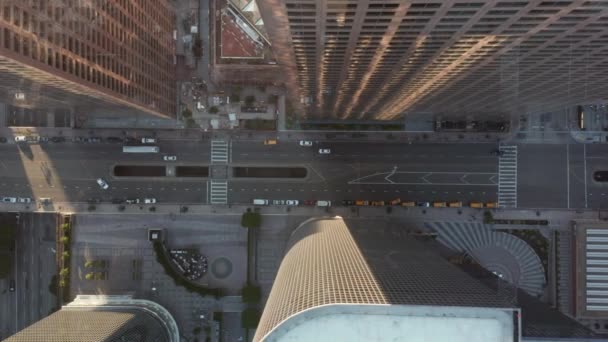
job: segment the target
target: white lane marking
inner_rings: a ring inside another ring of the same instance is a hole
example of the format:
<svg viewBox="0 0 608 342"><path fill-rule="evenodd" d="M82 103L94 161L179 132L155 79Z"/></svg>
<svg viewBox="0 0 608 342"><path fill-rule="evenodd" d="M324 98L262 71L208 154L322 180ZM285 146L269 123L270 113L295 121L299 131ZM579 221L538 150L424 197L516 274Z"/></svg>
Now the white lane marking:
<svg viewBox="0 0 608 342"><path fill-rule="evenodd" d="M586 144L583 144L584 150L584 173L585 197L585 208L588 208L588 203L587 194L588 190L587 183L587 171L586 152Z"/></svg>

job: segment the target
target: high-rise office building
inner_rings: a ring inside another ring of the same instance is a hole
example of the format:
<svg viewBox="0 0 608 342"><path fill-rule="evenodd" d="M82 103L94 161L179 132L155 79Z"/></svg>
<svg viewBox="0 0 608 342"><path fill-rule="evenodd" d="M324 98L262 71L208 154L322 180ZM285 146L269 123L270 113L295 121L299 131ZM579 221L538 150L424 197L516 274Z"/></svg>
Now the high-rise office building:
<svg viewBox="0 0 608 342"><path fill-rule="evenodd" d="M144 300L133 299L129 296L92 296L80 295L72 302L64 306L58 311L24 329L4 341L11 342L89 342L97 341L116 342L122 341L141 342L180 342L179 332L176 322L168 311L156 303Z"/></svg>
<svg viewBox="0 0 608 342"><path fill-rule="evenodd" d="M109 111L135 110L163 117L173 117L176 111L175 68L174 64L175 46L173 35L175 24L175 15L171 4L166 0L1 0L0 8L0 99L18 106L45 108L78 108L82 113L103 106Z"/></svg>
<svg viewBox="0 0 608 342"><path fill-rule="evenodd" d="M364 219L344 219L337 217L310 219L295 229L287 243L285 252L253 341L319 341L381 341L402 340L406 335L412 340L445 341L491 341L512 342L524 340L571 341L588 341L595 336L591 331L522 291L518 290L477 265L457 266L447 261L452 253L433 240L422 242L404 234L403 228L392 228L383 221Z"/></svg>
<svg viewBox="0 0 608 342"><path fill-rule="evenodd" d="M390 120L409 115L426 115L439 113L464 115L483 114L487 116L553 109L608 98L608 92L603 85L608 76L608 1L430 0L263 0L258 4L278 62L284 67L292 99L307 106L308 118L379 120Z"/></svg>

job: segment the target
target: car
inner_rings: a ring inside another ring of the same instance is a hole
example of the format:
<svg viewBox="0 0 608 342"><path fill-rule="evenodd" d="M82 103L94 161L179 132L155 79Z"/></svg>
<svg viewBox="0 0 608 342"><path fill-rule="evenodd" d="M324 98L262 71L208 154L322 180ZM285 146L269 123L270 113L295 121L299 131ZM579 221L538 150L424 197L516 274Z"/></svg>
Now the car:
<svg viewBox="0 0 608 342"><path fill-rule="evenodd" d="M2 202L7 203L17 203L17 198L13 197L4 197L3 199L2 197Z"/></svg>
<svg viewBox="0 0 608 342"><path fill-rule="evenodd" d="M108 143L122 143L123 141L123 139L119 137L114 137L110 136L112 137L107 137L106 140Z"/></svg>
<svg viewBox="0 0 608 342"><path fill-rule="evenodd" d="M305 205L309 205L312 206L316 205L316 200L306 200L302 203Z"/></svg>
<svg viewBox="0 0 608 342"><path fill-rule="evenodd" d="M126 137L124 140L125 143L130 144L134 144L138 143L138 140L132 137Z"/></svg>
<svg viewBox="0 0 608 342"><path fill-rule="evenodd" d="M458 208L462 207L462 202L458 201L448 202L448 207L453 208Z"/></svg>
<svg viewBox="0 0 608 342"><path fill-rule="evenodd" d="M78 136L74 136L73 138L72 136L72 141L75 142L84 142L85 140L85 138L83 137Z"/></svg>
<svg viewBox="0 0 608 342"><path fill-rule="evenodd" d="M370 204L370 202L366 200L357 200L355 203L355 205L360 206L369 206Z"/></svg>
<svg viewBox="0 0 608 342"><path fill-rule="evenodd" d="M0 143L7 143L7 138L5 137L0 137Z"/></svg>
<svg viewBox="0 0 608 342"><path fill-rule="evenodd" d="M102 139L101 137L89 137L84 139L84 141L88 143L99 143L103 140Z"/></svg>
<svg viewBox="0 0 608 342"><path fill-rule="evenodd" d="M109 184L104 180L102 178L98 178L96 181L99 186L104 190L107 190L109 188Z"/></svg>
<svg viewBox="0 0 608 342"><path fill-rule="evenodd" d="M113 203L111 204L121 204L125 202L125 200L120 198L113 198L111 202Z"/></svg>
<svg viewBox="0 0 608 342"><path fill-rule="evenodd" d="M175 156L163 156L163 160L166 161L176 161L177 159L177 157Z"/></svg>
<svg viewBox="0 0 608 342"><path fill-rule="evenodd" d="M316 203L316 206L321 207L330 207L331 205L331 201L322 200L318 200Z"/></svg>
<svg viewBox="0 0 608 342"><path fill-rule="evenodd" d="M130 204L136 204L140 203L140 200L137 198L130 198L132 199L127 198L126 200L125 198L125 203Z"/></svg>
<svg viewBox="0 0 608 342"><path fill-rule="evenodd" d="M276 145L278 143L276 139L265 139L264 141L264 145Z"/></svg>
<svg viewBox="0 0 608 342"><path fill-rule="evenodd" d="M9 290L10 292L14 292L16 287L15 284L15 280L13 279L11 279L9 285Z"/></svg>
<svg viewBox="0 0 608 342"><path fill-rule="evenodd" d="M21 197L17 199L17 202L22 203L31 203L32 201L32 199L28 197L21 198Z"/></svg>
<svg viewBox="0 0 608 342"><path fill-rule="evenodd" d="M46 143L49 142L49 138L45 136L41 136L39 139L39 143L40 142Z"/></svg>
<svg viewBox="0 0 608 342"><path fill-rule="evenodd" d="M157 202L158 201L154 198L144 198L144 203L147 204L153 204Z"/></svg>
<svg viewBox="0 0 608 342"><path fill-rule="evenodd" d="M497 149L496 150L492 150L490 154L494 156L502 156L504 155L504 151Z"/></svg>
<svg viewBox="0 0 608 342"><path fill-rule="evenodd" d="M371 204L373 206L384 206L385 204L385 202L383 201L372 201Z"/></svg>
<svg viewBox="0 0 608 342"><path fill-rule="evenodd" d="M142 137L141 142L143 144L152 144L156 143L156 139L151 137Z"/></svg>
<svg viewBox="0 0 608 342"><path fill-rule="evenodd" d="M402 201L401 204L402 207L412 207L416 206L416 203L412 201Z"/></svg>
<svg viewBox="0 0 608 342"><path fill-rule="evenodd" d="M331 150L326 148L324 149L319 149L318 152L320 154L330 154L331 152Z"/></svg>
<svg viewBox="0 0 608 342"><path fill-rule="evenodd" d="M429 207L432 205L428 202L418 202L415 204L419 207Z"/></svg>
<svg viewBox="0 0 608 342"><path fill-rule="evenodd" d="M87 203L90 204L98 204L102 202L102 199L100 198L89 198L88 200L87 198Z"/></svg>
<svg viewBox="0 0 608 342"><path fill-rule="evenodd" d="M299 140L299 145L302 146L308 147L313 145L313 142L311 141L301 140L300 142Z"/></svg>
<svg viewBox="0 0 608 342"><path fill-rule="evenodd" d="M491 208L495 209L498 208L498 203L494 202L488 202L485 204L485 208Z"/></svg>
<svg viewBox="0 0 608 342"><path fill-rule="evenodd" d="M355 201L351 200L343 200L342 203L343 206L351 206L355 205Z"/></svg>
<svg viewBox="0 0 608 342"><path fill-rule="evenodd" d="M447 207L447 206L446 202L440 201L436 201L434 202L433 203L433 207L439 208L442 207Z"/></svg>
<svg viewBox="0 0 608 342"><path fill-rule="evenodd" d="M27 137L23 135L19 135L14 137L15 142L25 142L27 141Z"/></svg>
<svg viewBox="0 0 608 342"><path fill-rule="evenodd" d="M284 205L286 204L285 201L286 200L273 200L272 203L274 205Z"/></svg>
<svg viewBox="0 0 608 342"><path fill-rule="evenodd" d="M608 171L595 171L593 175L593 179L597 182L607 182L608 180Z"/></svg>
<svg viewBox="0 0 608 342"><path fill-rule="evenodd" d="M53 137L49 140L51 140L51 142L56 143L62 143L66 141L66 138L61 136L56 136L58 137Z"/></svg>
<svg viewBox="0 0 608 342"><path fill-rule="evenodd" d="M299 205L299 201L297 200L287 200L286 203L286 205L293 206L297 206Z"/></svg>

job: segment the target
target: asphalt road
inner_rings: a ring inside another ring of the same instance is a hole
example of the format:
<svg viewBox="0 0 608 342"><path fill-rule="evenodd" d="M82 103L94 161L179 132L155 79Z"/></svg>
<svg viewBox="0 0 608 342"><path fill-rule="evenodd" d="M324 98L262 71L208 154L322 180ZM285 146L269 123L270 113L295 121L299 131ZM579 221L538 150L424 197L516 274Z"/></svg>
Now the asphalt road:
<svg viewBox="0 0 608 342"><path fill-rule="evenodd" d="M310 175L303 180L228 179L228 203L250 203L253 198L273 199L322 200L390 200L395 198L417 201L496 201L499 177L498 157L489 154L498 146L494 144L412 144L315 142L314 147L303 147L294 142L282 142L277 145L264 145L260 143L239 140L230 144L228 160L231 165L288 166L306 166ZM115 164L196 165L209 165L212 153L210 142L160 141L160 154L122 154L120 144L76 144L72 143L33 145L0 144L0 196L52 197L55 202L67 201L84 202L95 197L110 202L113 198L154 197L160 202L183 203L207 203L209 195L207 179L193 179L169 177L151 179L141 178L116 178L111 175L111 169ZM605 203L607 191L604 185L593 182L591 175L594 170L608 168L608 145L518 145L517 186L518 207L526 208L595 208ZM110 185L109 190L102 190L94 181L103 177ZM164 162L161 155L177 155L177 162ZM331 155L319 155L318 148L331 148Z"/></svg>
<svg viewBox="0 0 608 342"><path fill-rule="evenodd" d="M20 213L17 236L15 247L15 261L11 278L15 280L15 292L2 292L0 303L0 325L0 339L6 338L48 315L51 310L56 306L56 298L47 290L51 280L56 271L55 255L53 249L55 245L55 231L57 216L53 214L38 214Z"/></svg>

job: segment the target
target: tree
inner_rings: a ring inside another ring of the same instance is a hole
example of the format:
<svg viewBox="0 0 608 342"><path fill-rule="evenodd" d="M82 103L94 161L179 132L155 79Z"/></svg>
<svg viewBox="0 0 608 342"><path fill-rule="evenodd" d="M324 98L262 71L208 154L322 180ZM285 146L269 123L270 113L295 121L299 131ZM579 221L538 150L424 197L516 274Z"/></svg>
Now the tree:
<svg viewBox="0 0 608 342"><path fill-rule="evenodd" d="M230 101L234 103L238 103L240 100L240 96L237 94L234 93L230 95Z"/></svg>
<svg viewBox="0 0 608 342"><path fill-rule="evenodd" d="M254 104L256 100L255 96L251 95L249 95L245 97L245 104L248 106L250 106Z"/></svg>
<svg viewBox="0 0 608 342"><path fill-rule="evenodd" d="M69 274L69 268L65 267L67 268L62 268L60 271L59 275L63 278L67 277Z"/></svg>
<svg viewBox="0 0 608 342"><path fill-rule="evenodd" d="M187 119L192 117L192 112L189 108L185 108L182 112L182 117Z"/></svg>
<svg viewBox="0 0 608 342"><path fill-rule="evenodd" d="M70 224L68 223L63 223L61 227L64 232L68 232L70 229Z"/></svg>
<svg viewBox="0 0 608 342"><path fill-rule="evenodd" d="M85 268L91 268L95 266L95 262L90 260L89 260L85 262L85 265L84 263Z"/></svg>
<svg viewBox="0 0 608 342"><path fill-rule="evenodd" d="M248 303L254 303L252 304L259 303L259 302L261 298L261 290L259 286L251 285L252 284L248 284L242 288L242 292L241 293L243 302Z"/></svg>
<svg viewBox="0 0 608 342"><path fill-rule="evenodd" d="M487 210L484 212L484 216L483 219L484 223L489 224L493 223L493 216L491 212Z"/></svg>
<svg viewBox="0 0 608 342"><path fill-rule="evenodd" d="M69 242L69 237L65 236L64 236L60 238L60 242L65 245L67 245Z"/></svg>
<svg viewBox="0 0 608 342"><path fill-rule="evenodd" d="M249 212L245 212L242 216L241 223L242 227L249 228L259 228L261 225L261 216L258 212L254 212L248 211Z"/></svg>
<svg viewBox="0 0 608 342"><path fill-rule="evenodd" d="M90 272L86 274L85 277L86 280L92 280L94 278L94 274Z"/></svg>
<svg viewBox="0 0 608 342"><path fill-rule="evenodd" d="M216 106L212 106L211 108L210 106L209 113L214 114L218 113L219 111L219 110Z"/></svg>
<svg viewBox="0 0 608 342"><path fill-rule="evenodd" d="M257 327L259 322L260 316L258 310L254 308L248 308L243 311L242 312L241 318L242 322L242 327L246 329L253 329Z"/></svg>

